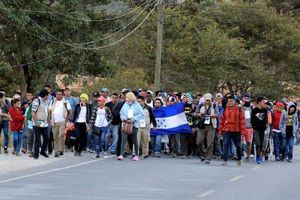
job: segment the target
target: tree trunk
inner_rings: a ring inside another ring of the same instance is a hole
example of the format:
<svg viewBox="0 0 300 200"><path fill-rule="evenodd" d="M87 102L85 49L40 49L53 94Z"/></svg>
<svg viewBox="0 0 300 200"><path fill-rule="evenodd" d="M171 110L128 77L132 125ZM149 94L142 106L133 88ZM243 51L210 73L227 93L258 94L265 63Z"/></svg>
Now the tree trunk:
<svg viewBox="0 0 300 200"><path fill-rule="evenodd" d="M22 67L24 75L24 79L26 84L26 92L31 91L29 92L33 92L33 88L34 90L32 83L32 78L30 74L29 65L23 65Z"/></svg>

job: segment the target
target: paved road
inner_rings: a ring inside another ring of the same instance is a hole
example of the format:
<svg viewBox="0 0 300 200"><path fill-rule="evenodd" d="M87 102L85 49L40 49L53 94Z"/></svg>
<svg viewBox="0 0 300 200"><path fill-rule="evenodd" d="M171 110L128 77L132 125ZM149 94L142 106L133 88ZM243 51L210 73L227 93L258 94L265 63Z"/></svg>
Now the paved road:
<svg viewBox="0 0 300 200"><path fill-rule="evenodd" d="M90 200L94 199L115 200L119 199L138 200L161 200L179 200L216 199L229 200L240 199L267 199L284 200L282 199L296 200L300 200L300 146L296 146L295 151L296 156L293 163L271 161L259 166L252 162L244 164L242 167L238 167L235 162L231 162L227 167L220 166L220 161L214 161L209 165L203 164L197 159L152 158L135 162L128 159L121 162L117 161L115 157L109 158L102 158L98 160L92 160L90 154L86 154L82 157L72 157L44 166L16 172L0 176L0 199L3 200L40 200L51 200L55 199L74 200Z"/></svg>

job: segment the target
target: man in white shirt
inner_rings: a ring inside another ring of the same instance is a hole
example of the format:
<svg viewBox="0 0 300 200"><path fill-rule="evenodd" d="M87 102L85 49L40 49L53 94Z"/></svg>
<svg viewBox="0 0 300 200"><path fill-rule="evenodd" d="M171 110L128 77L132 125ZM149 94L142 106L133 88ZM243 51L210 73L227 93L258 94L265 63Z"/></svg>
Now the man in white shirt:
<svg viewBox="0 0 300 200"><path fill-rule="evenodd" d="M52 127L54 139L54 146L55 156L53 157L58 157L63 155L64 149L64 135L65 131L66 123L69 117L71 116L72 112L71 107L67 100L66 101L63 97L64 94L64 90L58 90L56 94L56 99L51 102L49 111L50 113L50 120Z"/></svg>

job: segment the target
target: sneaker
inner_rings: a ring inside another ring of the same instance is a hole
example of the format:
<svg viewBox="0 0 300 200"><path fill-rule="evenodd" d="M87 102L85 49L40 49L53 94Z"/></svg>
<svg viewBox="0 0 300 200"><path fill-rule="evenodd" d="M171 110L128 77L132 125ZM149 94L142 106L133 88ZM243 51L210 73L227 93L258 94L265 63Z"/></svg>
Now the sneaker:
<svg viewBox="0 0 300 200"><path fill-rule="evenodd" d="M276 161L280 161L280 157L276 157L275 160Z"/></svg>
<svg viewBox="0 0 300 200"><path fill-rule="evenodd" d="M17 153L14 155L19 156L20 156L20 153Z"/></svg>
<svg viewBox="0 0 300 200"><path fill-rule="evenodd" d="M146 159L149 158L149 155L147 155L142 158Z"/></svg>
<svg viewBox="0 0 300 200"><path fill-rule="evenodd" d="M159 157L157 158L161 157L160 152L155 152L155 157Z"/></svg>
<svg viewBox="0 0 300 200"><path fill-rule="evenodd" d="M33 153L29 153L28 155L31 159L33 157Z"/></svg>
<svg viewBox="0 0 300 200"><path fill-rule="evenodd" d="M260 158L256 158L256 164L260 165L262 163Z"/></svg>
<svg viewBox="0 0 300 200"><path fill-rule="evenodd" d="M4 149L4 153L6 154L10 153L8 151L8 147L5 146Z"/></svg>
<svg viewBox="0 0 300 200"><path fill-rule="evenodd" d="M125 158L121 155L117 157L118 158L116 159L121 161Z"/></svg>
<svg viewBox="0 0 300 200"><path fill-rule="evenodd" d="M186 156L182 156L182 159L186 159L187 157Z"/></svg>
<svg viewBox="0 0 300 200"><path fill-rule="evenodd" d="M287 162L291 163L292 161L292 159L287 159Z"/></svg>
<svg viewBox="0 0 300 200"><path fill-rule="evenodd" d="M59 156L59 154L55 154L54 157L58 158Z"/></svg>
<svg viewBox="0 0 300 200"><path fill-rule="evenodd" d="M104 151L104 158L107 158L108 157L106 151Z"/></svg>
<svg viewBox="0 0 300 200"><path fill-rule="evenodd" d="M15 149L14 151L13 149L12 154L15 155L16 153Z"/></svg>
<svg viewBox="0 0 300 200"><path fill-rule="evenodd" d="M139 157L138 156L134 156L132 160L134 161L138 161L139 159Z"/></svg>
<svg viewBox="0 0 300 200"><path fill-rule="evenodd" d="M221 163L221 166L227 166L227 161L223 161L225 162Z"/></svg>
<svg viewBox="0 0 300 200"><path fill-rule="evenodd" d="M95 152L91 149L88 149L89 154L90 153L91 153Z"/></svg>
<svg viewBox="0 0 300 200"><path fill-rule="evenodd" d="M205 158L201 156L200 158L201 162L204 162L205 160Z"/></svg>
<svg viewBox="0 0 300 200"><path fill-rule="evenodd" d="M49 156L44 152L39 153L46 158L49 158Z"/></svg>
<svg viewBox="0 0 300 200"><path fill-rule="evenodd" d="M263 163L264 163L263 159L264 158L260 157L260 162Z"/></svg>
<svg viewBox="0 0 300 200"><path fill-rule="evenodd" d="M269 156L267 155L265 155L265 160L266 162L269 158Z"/></svg>
<svg viewBox="0 0 300 200"><path fill-rule="evenodd" d="M64 154L62 151L58 154L61 156L65 155Z"/></svg>
<svg viewBox="0 0 300 200"><path fill-rule="evenodd" d="M210 160L206 159L204 162L204 164L210 164Z"/></svg>
<svg viewBox="0 0 300 200"><path fill-rule="evenodd" d="M100 158L100 156L98 155L94 155L93 158L96 159Z"/></svg>
<svg viewBox="0 0 300 200"><path fill-rule="evenodd" d="M21 152L24 154L26 154L27 150L26 149L22 149Z"/></svg>
<svg viewBox="0 0 300 200"><path fill-rule="evenodd" d="M237 164L238 166L242 166L242 161L240 160L236 162L238 163Z"/></svg>
<svg viewBox="0 0 300 200"><path fill-rule="evenodd" d="M135 156L136 155L132 155L130 159L132 160Z"/></svg>

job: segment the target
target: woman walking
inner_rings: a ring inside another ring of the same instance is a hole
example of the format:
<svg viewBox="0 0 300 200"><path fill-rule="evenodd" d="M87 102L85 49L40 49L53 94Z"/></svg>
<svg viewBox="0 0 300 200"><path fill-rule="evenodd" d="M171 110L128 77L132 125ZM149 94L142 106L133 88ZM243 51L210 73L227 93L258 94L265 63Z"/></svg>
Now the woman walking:
<svg viewBox="0 0 300 200"><path fill-rule="evenodd" d="M122 123L122 131L121 129L122 134L121 155L116 159L121 160L123 160L124 151L127 140L128 134L132 134L132 138L134 147L135 148L135 152L139 152L138 149L139 149L137 137L138 131L139 126L140 128L140 120L144 120L144 113L142 108L140 104L138 103L137 103L135 95L131 92L126 93L126 101L122 108L120 112L120 115ZM134 155L132 159L133 161L137 161L139 160L138 155Z"/></svg>
<svg viewBox="0 0 300 200"><path fill-rule="evenodd" d="M75 128L76 137L75 146L75 156L81 156L81 154L82 150L86 147L87 139L87 125L89 122L91 118L91 108L90 104L87 103L89 99L88 95L86 94L81 94L80 97L80 103L76 105L74 110L73 121Z"/></svg>
<svg viewBox="0 0 300 200"><path fill-rule="evenodd" d="M10 114L12 120L10 122L11 131L13 134L13 148L14 146L13 154L15 154L17 156L21 155L19 153L21 148L22 138L22 130L24 126L23 122L24 122L25 117L22 115L21 106L21 101L18 99L14 99L12 102L12 106L9 110L9 114Z"/></svg>

